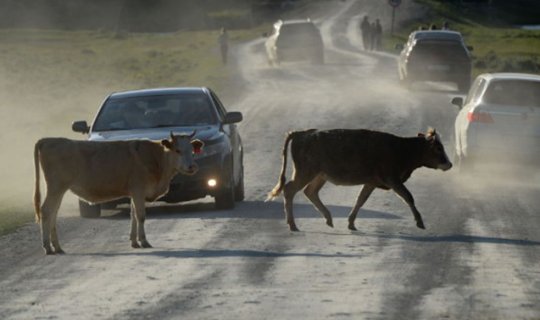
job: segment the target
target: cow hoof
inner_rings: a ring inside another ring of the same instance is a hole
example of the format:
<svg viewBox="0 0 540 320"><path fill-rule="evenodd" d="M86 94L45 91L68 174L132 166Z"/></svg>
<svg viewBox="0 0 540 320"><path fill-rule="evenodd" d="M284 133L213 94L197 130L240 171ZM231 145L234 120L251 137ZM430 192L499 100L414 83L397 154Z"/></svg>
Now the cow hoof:
<svg viewBox="0 0 540 320"><path fill-rule="evenodd" d="M298 232L300 230L295 226L297 225L291 225L290 227L289 225L290 231L294 232Z"/></svg>
<svg viewBox="0 0 540 320"><path fill-rule="evenodd" d="M46 255L54 255L55 253L52 249L51 247L45 247L43 248Z"/></svg>
<svg viewBox="0 0 540 320"><path fill-rule="evenodd" d="M140 248L140 245L136 242L132 242L131 245L132 248Z"/></svg>
<svg viewBox="0 0 540 320"><path fill-rule="evenodd" d="M349 230L353 231L357 231L357 228L353 225L355 224L350 224L348 227Z"/></svg>
<svg viewBox="0 0 540 320"><path fill-rule="evenodd" d="M425 229L425 227L423 221L418 221L417 223L417 227L421 229Z"/></svg>
<svg viewBox="0 0 540 320"><path fill-rule="evenodd" d="M141 241L141 244L142 248L152 248L151 244L148 241L144 240L146 241Z"/></svg>
<svg viewBox="0 0 540 320"><path fill-rule="evenodd" d="M55 252L57 254L65 254L65 251L60 248L58 249L56 249Z"/></svg>
<svg viewBox="0 0 540 320"><path fill-rule="evenodd" d="M328 226L333 228L334 227L333 222L332 220L328 220L326 223Z"/></svg>

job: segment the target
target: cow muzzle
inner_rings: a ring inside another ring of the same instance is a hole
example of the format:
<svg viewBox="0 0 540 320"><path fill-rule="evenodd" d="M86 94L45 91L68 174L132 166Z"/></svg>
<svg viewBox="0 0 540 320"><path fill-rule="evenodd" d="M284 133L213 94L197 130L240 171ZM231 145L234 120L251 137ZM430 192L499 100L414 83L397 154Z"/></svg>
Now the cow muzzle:
<svg viewBox="0 0 540 320"><path fill-rule="evenodd" d="M438 168L444 171L446 171L452 168L453 166L453 164L449 161L440 165L439 166Z"/></svg>

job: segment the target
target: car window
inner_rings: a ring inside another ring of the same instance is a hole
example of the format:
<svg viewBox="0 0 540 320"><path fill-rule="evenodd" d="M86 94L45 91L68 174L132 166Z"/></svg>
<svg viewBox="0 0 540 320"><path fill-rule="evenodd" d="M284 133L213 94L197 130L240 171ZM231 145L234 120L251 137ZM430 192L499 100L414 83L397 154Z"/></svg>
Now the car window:
<svg viewBox="0 0 540 320"><path fill-rule="evenodd" d="M94 123L93 131L125 130L164 127L185 126L197 126L215 124L217 121L217 116L214 108L206 95L202 94L192 94L149 96L136 97L116 99L111 99L106 101Z"/></svg>
<svg viewBox="0 0 540 320"><path fill-rule="evenodd" d="M467 53L465 49L461 43L454 41L417 41L414 47L414 53L417 55L425 56L442 57L450 57L454 59L459 58L467 58Z"/></svg>
<svg viewBox="0 0 540 320"><path fill-rule="evenodd" d="M535 107L540 108L540 81L520 80L495 80L491 82L487 88L483 98L484 102L491 104L514 106Z"/></svg>

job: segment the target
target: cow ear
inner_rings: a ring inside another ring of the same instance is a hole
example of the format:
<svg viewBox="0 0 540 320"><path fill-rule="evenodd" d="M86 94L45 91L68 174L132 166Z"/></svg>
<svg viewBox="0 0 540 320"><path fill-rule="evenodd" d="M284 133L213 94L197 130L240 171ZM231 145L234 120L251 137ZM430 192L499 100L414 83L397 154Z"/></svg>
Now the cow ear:
<svg viewBox="0 0 540 320"><path fill-rule="evenodd" d="M204 144L201 140L195 139L196 140L192 140L191 143L193 148L193 152L194 154L198 154L202 153L202 149L204 145Z"/></svg>
<svg viewBox="0 0 540 320"><path fill-rule="evenodd" d="M171 141L170 141L166 139L165 139L161 141L161 144L167 148L168 149L172 149L173 145L172 145Z"/></svg>

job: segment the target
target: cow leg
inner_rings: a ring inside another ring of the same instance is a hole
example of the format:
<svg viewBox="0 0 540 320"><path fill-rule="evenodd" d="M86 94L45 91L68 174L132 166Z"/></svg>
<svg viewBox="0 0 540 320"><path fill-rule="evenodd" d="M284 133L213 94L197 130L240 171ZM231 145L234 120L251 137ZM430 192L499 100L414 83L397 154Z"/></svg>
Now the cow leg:
<svg viewBox="0 0 540 320"><path fill-rule="evenodd" d="M290 231L299 231L295 223L293 213L293 201L294 197L298 191L302 190L311 179L312 178L300 174L295 170L292 176L292 180L286 183L283 189L284 202L286 217L287 224L289 225Z"/></svg>
<svg viewBox="0 0 540 320"><path fill-rule="evenodd" d="M130 216L131 224L130 239L132 248L140 248L140 246L138 242L137 241L137 220L135 212L135 208L133 204L133 199L131 202L131 209Z"/></svg>
<svg viewBox="0 0 540 320"><path fill-rule="evenodd" d="M135 215L137 219L137 238L140 243L141 247L146 248L150 248L152 247L146 239L145 230L144 231L145 216L146 212L145 211L145 202L144 197L133 197L132 200L134 207ZM132 243L133 245L133 240Z"/></svg>
<svg viewBox="0 0 540 320"><path fill-rule="evenodd" d="M374 186L366 184L362 189L353 208L350 213L348 217L348 229L353 230L357 230L354 224L357 214L359 210L365 203L374 190L375 188Z"/></svg>
<svg viewBox="0 0 540 320"><path fill-rule="evenodd" d="M308 199L312 202L317 209L323 216L326 220L326 224L331 227L333 227L333 223L331 214L325 205L321 201L319 196L319 192L326 182L326 180L319 175L314 179L310 182L304 190L304 193Z"/></svg>
<svg viewBox="0 0 540 320"><path fill-rule="evenodd" d="M416 223L417 227L421 229L425 229L424 223L422 218L415 205L413 196L412 195L406 187L401 183L397 183L392 186L391 185L392 190L402 198L409 206L414 216Z"/></svg>
<svg viewBox="0 0 540 320"><path fill-rule="evenodd" d="M56 217L65 191L60 191L56 192L51 190L47 192L47 195L41 207L41 225L42 241L42 245L46 254L48 255L56 253L63 253L58 240L56 229ZM51 240L54 247L54 252L51 246Z"/></svg>

